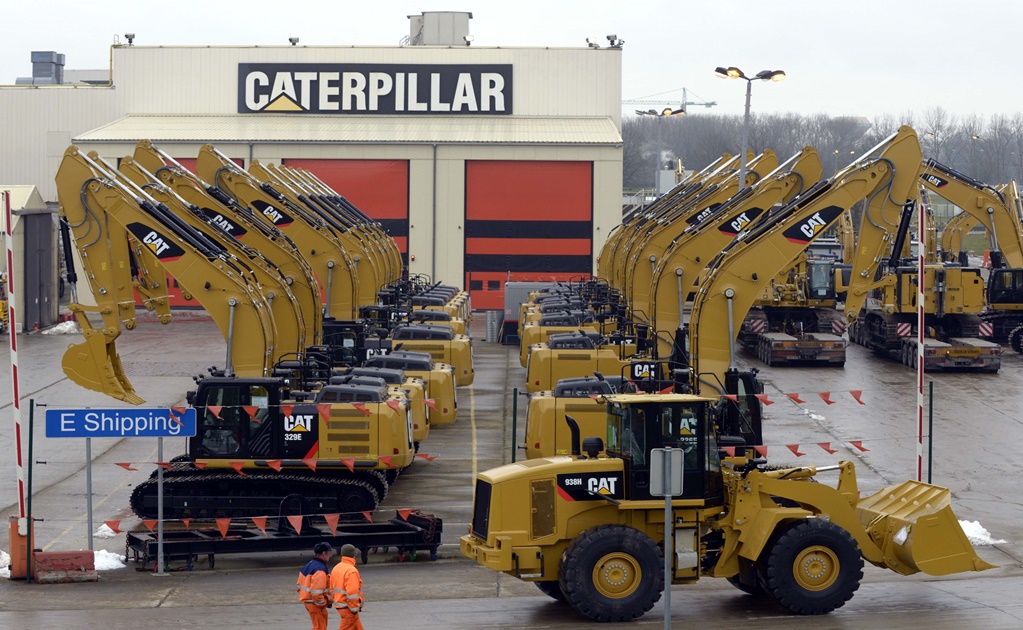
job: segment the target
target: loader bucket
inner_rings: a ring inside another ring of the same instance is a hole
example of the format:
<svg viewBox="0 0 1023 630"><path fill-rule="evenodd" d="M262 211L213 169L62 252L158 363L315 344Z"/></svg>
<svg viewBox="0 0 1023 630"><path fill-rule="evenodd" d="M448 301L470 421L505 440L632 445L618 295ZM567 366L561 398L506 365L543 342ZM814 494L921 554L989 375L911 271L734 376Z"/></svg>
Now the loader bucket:
<svg viewBox="0 0 1023 630"><path fill-rule="evenodd" d="M979 558L965 534L951 508L949 489L915 481L907 481L901 484L886 488L857 502L856 513L871 539L883 553L883 565L906 576L919 571L937 576L967 571L980 571L996 567Z"/></svg>
<svg viewBox="0 0 1023 630"><path fill-rule="evenodd" d="M100 330L85 331L86 337L82 344L70 344L63 357L62 362L63 371L72 381L85 388L106 394L119 400L135 405L141 405L146 401L137 395L123 371L113 340L107 341Z"/></svg>

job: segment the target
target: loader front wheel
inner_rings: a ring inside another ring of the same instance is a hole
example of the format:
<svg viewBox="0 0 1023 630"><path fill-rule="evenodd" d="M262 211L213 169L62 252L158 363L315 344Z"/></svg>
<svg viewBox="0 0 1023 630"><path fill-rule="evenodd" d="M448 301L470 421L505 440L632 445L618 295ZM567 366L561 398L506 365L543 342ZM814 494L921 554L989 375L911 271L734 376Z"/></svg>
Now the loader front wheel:
<svg viewBox="0 0 1023 630"><path fill-rule="evenodd" d="M560 573L560 587L566 601L581 614L596 621L607 622L629 621L646 614L660 598L664 587L663 572L663 555L658 546L645 534L635 529L620 525L601 525L580 534L569 546L563 555Z"/></svg>
<svg viewBox="0 0 1023 630"><path fill-rule="evenodd" d="M856 542L848 532L831 522L817 519L799 521L781 533L766 551L765 571L767 592L776 599L781 606L796 614L824 614L840 607L854 595L862 578L863 560Z"/></svg>

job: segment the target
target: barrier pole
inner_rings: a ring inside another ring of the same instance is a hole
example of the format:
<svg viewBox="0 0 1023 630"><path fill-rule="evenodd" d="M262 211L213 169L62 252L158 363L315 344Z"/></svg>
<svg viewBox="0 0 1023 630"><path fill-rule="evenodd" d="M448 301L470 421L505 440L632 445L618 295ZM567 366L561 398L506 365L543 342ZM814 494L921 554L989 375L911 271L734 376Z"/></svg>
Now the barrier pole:
<svg viewBox="0 0 1023 630"><path fill-rule="evenodd" d="M917 481L923 481L922 459L923 454L924 406L924 342L925 320L925 262L926 238L926 223L924 217L925 210L921 204L917 204L918 210L918 258L917 299L918 305L917 328L917 378L918 382L917 393L917 442L916 446L917 464Z"/></svg>
<svg viewBox="0 0 1023 630"><path fill-rule="evenodd" d="M2 204L5 220L7 265L8 321L10 341L10 349L13 398L12 411L16 449L16 465L19 513L18 524L18 534L24 536L28 536L28 529L25 484L25 473L22 449L20 392L17 350L17 323L15 306L16 300L16 288L14 280L14 245L10 196L10 190L0 191L0 204Z"/></svg>

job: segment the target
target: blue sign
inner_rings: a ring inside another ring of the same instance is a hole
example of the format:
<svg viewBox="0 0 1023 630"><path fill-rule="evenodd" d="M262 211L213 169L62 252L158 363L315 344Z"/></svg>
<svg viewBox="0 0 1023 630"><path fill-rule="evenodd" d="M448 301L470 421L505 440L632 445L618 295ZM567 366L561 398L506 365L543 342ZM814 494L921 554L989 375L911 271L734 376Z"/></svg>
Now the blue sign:
<svg viewBox="0 0 1023 630"><path fill-rule="evenodd" d="M46 409L46 437L90 438L95 437L190 437L196 435L197 428L196 411L192 408L178 410L167 408L122 408L118 409Z"/></svg>

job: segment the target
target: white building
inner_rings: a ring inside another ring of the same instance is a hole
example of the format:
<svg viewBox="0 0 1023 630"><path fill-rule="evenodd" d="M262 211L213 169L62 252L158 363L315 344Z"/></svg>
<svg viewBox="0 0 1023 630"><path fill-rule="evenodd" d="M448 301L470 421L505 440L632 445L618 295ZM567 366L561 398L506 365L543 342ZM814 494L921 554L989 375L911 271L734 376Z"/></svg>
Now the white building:
<svg viewBox="0 0 1023 630"><path fill-rule="evenodd" d="M132 153L137 140L148 139L187 166L207 142L247 165L252 159L308 168L370 216L381 221L409 257L409 271L472 289L475 308L501 308L504 281L565 279L591 273L604 236L621 220L621 48L513 48L473 46L468 35L469 13L426 13L411 17L410 45L394 47L317 46L187 47L113 45L109 84L0 86L0 111L5 139L0 180L35 185L46 201L57 201L53 179L64 151L72 142L111 161Z"/></svg>

